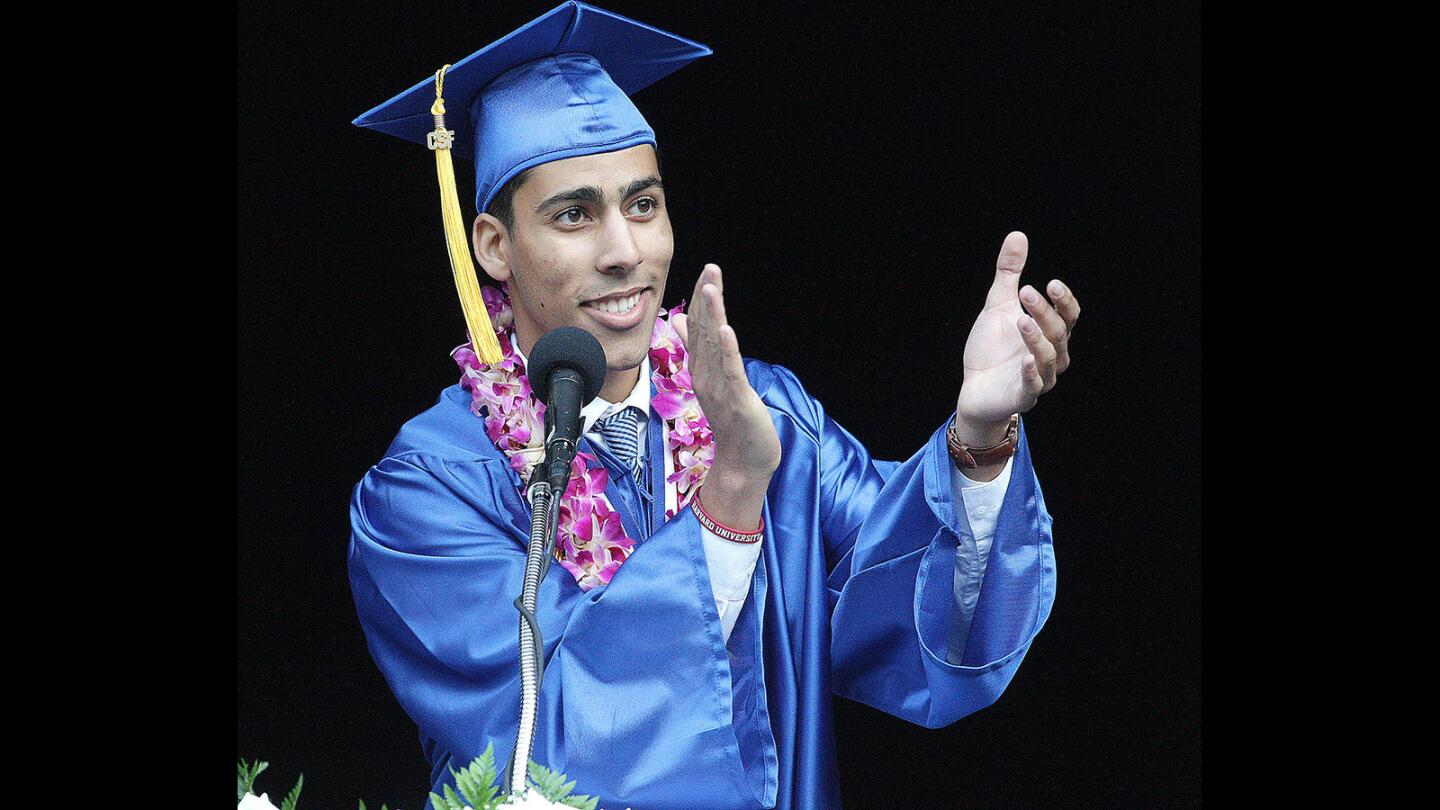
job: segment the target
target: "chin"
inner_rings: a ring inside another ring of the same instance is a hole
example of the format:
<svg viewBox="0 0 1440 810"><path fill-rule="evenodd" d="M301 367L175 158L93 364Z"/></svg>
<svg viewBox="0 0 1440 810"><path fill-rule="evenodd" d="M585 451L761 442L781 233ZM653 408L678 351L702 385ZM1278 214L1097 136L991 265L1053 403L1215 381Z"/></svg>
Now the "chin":
<svg viewBox="0 0 1440 810"><path fill-rule="evenodd" d="M622 371L636 368L642 363L649 350L653 328L653 319L651 319L641 335L627 338L614 344L605 346L607 364L607 368L612 371ZM641 331L639 326L636 331Z"/></svg>

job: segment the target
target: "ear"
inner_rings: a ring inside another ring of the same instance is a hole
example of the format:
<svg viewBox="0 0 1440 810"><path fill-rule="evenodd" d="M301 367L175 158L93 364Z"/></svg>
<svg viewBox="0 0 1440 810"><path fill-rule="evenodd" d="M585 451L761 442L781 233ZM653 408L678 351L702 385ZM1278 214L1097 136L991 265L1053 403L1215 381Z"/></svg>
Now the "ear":
<svg viewBox="0 0 1440 810"><path fill-rule="evenodd" d="M508 255L510 248L510 236L505 227L496 217L487 213L480 213L474 221L472 231L475 258L485 273L497 282L505 282L510 279L512 272L508 260Z"/></svg>

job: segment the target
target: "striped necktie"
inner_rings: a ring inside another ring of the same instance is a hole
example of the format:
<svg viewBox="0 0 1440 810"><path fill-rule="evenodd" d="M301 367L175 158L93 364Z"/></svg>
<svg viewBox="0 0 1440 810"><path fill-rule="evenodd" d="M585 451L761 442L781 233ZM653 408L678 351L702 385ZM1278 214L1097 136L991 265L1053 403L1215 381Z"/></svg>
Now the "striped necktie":
<svg viewBox="0 0 1440 810"><path fill-rule="evenodd" d="M642 471L640 462L638 432L642 415L638 408L632 406L624 408L597 422L595 428L603 438L607 449L623 462L629 465L637 484L643 486Z"/></svg>

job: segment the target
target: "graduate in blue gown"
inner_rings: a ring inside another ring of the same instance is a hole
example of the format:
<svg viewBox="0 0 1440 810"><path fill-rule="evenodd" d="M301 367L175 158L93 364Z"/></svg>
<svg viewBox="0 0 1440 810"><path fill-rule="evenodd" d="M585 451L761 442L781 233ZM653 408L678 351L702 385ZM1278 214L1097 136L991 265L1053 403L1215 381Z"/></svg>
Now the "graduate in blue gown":
<svg viewBox="0 0 1440 810"><path fill-rule="evenodd" d="M936 424L918 452L904 462L875 460L785 368L742 357L725 315L721 270L708 264L696 284L688 316L672 317L689 352L694 391L714 432L714 458L696 499L664 518L676 497L661 412L650 407L639 474L607 446L585 439L579 448L608 473L607 497L635 545L606 583L582 587L573 571L550 565L536 603L545 665L531 759L563 772L604 808L840 808L830 696L839 694L927 728L940 728L997 700L1050 613L1056 584L1051 526L1020 418L1068 365L1068 336L1080 309L1072 292L1055 279L1041 296L1017 283L1027 247L1022 233L1005 239L988 300L965 345L966 376L954 414ZM614 403L652 386L642 377L673 245L661 184L632 181L658 176L653 134L627 96L710 51L707 47L581 3L566 3L447 70L443 82L453 149L476 156L475 256L491 279L508 283L515 322L509 338L523 354L548 329L575 324L597 335L610 361L602 399ZM456 384L404 428L355 488L348 565L357 611L374 659L419 732L436 793L489 744L502 764L514 748L520 700L517 597L523 577L530 517L512 455L501 451L468 390ZM748 590L736 616L721 620L707 548L726 526L756 540ZM355 121L423 144L436 124L434 80L422 82ZM982 560L957 487L957 472L1006 487ZM472 337L477 335L475 288L456 272Z"/></svg>

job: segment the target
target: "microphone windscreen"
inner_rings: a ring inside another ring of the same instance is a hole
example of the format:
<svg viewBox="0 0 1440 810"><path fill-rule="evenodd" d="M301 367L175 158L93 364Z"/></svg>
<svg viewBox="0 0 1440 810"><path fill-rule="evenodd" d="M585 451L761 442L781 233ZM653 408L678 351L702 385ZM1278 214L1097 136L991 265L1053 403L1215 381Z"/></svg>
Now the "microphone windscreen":
<svg viewBox="0 0 1440 810"><path fill-rule="evenodd" d="M578 327L561 327L548 332L538 340L528 358L527 373L531 386L542 402L548 400L548 384L551 373L558 368L570 368L579 373L584 381L584 402L587 403L598 395L603 386L606 374L606 359L602 346L592 334Z"/></svg>

